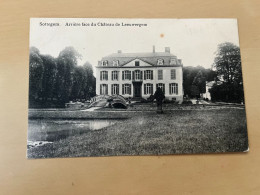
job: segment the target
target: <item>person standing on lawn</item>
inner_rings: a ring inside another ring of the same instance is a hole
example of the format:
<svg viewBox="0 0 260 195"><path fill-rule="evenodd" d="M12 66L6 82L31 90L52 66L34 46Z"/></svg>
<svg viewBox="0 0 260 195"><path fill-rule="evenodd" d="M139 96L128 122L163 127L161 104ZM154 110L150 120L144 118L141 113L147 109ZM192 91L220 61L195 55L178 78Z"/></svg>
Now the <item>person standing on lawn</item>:
<svg viewBox="0 0 260 195"><path fill-rule="evenodd" d="M163 101L165 97L165 96L161 88L159 87L158 86L154 94L154 98L156 99L157 105L157 113L163 114L161 113L163 113L162 106Z"/></svg>

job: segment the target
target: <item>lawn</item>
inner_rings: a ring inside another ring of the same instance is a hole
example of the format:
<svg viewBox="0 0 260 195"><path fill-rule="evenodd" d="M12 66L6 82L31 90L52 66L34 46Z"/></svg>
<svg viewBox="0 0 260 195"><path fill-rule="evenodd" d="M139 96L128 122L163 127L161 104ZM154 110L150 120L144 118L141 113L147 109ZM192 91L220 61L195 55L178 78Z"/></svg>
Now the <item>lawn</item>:
<svg viewBox="0 0 260 195"><path fill-rule="evenodd" d="M27 153L29 158L75 157L86 156L99 156L122 155L155 155L170 154L193 153L214 153L244 151L248 149L248 142L246 126L245 109L239 108L217 107L219 108L189 109L183 110L179 109L173 110L165 110L164 114L157 114L153 111L136 111L112 112L98 111L92 112L91 116L104 116L127 118L126 120L118 120L115 124L96 131L89 131L83 134L69 137L44 146L32 148L28 149ZM82 117L83 113L78 115Z"/></svg>

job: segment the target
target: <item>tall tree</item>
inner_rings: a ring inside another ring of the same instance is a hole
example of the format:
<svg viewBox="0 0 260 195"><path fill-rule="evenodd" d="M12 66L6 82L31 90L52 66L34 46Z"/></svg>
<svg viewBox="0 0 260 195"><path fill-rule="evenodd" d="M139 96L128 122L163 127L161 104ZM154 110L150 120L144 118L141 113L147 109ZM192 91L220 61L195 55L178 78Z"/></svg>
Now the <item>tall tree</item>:
<svg viewBox="0 0 260 195"><path fill-rule="evenodd" d="M34 47L32 47L30 48L29 65L29 96L30 100L34 99L38 99L40 97L40 93L42 89L42 80L44 68L42 59L40 53L38 49Z"/></svg>
<svg viewBox="0 0 260 195"><path fill-rule="evenodd" d="M196 75L193 81L192 85L197 86L197 87L199 94L205 93L206 91L206 78L202 72L201 69Z"/></svg>
<svg viewBox="0 0 260 195"><path fill-rule="evenodd" d="M85 62L87 63L84 63L83 68L84 69L87 76L86 87L85 85L84 94L85 98L89 99L90 98L96 95L96 80L93 74L93 70L92 66L89 62Z"/></svg>
<svg viewBox="0 0 260 195"><path fill-rule="evenodd" d="M240 52L240 48L232 43L227 42L220 44L219 43L218 47L213 65L213 68L216 69L217 75L220 81L222 81L222 84L214 84L210 91L212 99L217 100L219 100L229 102L239 102L244 101L243 84L242 76L241 61Z"/></svg>
<svg viewBox="0 0 260 195"><path fill-rule="evenodd" d="M69 101L72 88L74 70L77 65L77 63L78 59L82 56L72 47L66 47L65 49L61 51L57 59L57 67L58 75L56 79L56 86L57 98L64 103Z"/></svg>
<svg viewBox="0 0 260 195"><path fill-rule="evenodd" d="M225 43L219 44L218 47L216 56L214 61L213 68L215 68L217 72L219 80L229 84L233 84L235 82L242 84L242 74L241 65L240 48L232 43L226 42Z"/></svg>
<svg viewBox="0 0 260 195"><path fill-rule="evenodd" d="M90 99L90 97L92 97L96 95L95 92L95 78L93 74L93 71L92 66L90 63L86 62L83 66L77 66L75 69L73 76L73 85L71 94L71 98L74 99Z"/></svg>
<svg viewBox="0 0 260 195"><path fill-rule="evenodd" d="M75 100L78 99L84 99L84 89L86 85L87 80L87 76L83 67L81 66L76 66L74 72L73 77L73 81L71 95L71 99Z"/></svg>
<svg viewBox="0 0 260 195"><path fill-rule="evenodd" d="M41 57L43 62L44 68L42 80L42 87L41 96L42 96L44 101L46 101L47 98L53 98L54 94L54 85L56 80L55 80L57 72L57 66L55 58L49 55L42 55Z"/></svg>

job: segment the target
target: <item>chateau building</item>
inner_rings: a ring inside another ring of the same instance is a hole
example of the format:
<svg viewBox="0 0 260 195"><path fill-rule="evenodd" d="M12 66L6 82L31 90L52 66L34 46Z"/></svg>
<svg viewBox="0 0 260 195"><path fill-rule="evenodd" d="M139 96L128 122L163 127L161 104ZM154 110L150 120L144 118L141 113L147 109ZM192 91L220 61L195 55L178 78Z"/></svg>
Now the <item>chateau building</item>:
<svg viewBox="0 0 260 195"><path fill-rule="evenodd" d="M170 48L166 47L164 52L155 52L155 47L153 47L153 52L145 53L124 53L120 50L116 53L103 57L96 67L96 91L97 95L110 95L119 94L126 98L149 98L152 93L153 95L157 87L161 87L165 95L166 99L181 101L183 98L183 65L181 60L174 55L170 53Z"/></svg>

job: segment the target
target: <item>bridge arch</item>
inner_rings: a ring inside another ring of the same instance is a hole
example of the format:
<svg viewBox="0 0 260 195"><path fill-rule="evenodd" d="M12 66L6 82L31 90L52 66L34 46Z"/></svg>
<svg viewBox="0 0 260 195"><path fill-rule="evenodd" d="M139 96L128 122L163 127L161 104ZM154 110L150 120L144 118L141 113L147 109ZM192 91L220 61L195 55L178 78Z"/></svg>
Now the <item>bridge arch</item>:
<svg viewBox="0 0 260 195"><path fill-rule="evenodd" d="M120 95L111 95L113 96L107 95L98 95L92 98L91 97L89 108L92 107L105 107L110 104L112 107L119 108L127 108L128 104L127 100L122 96Z"/></svg>

